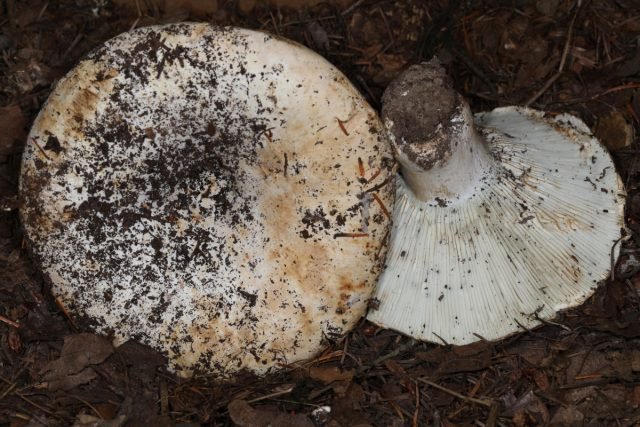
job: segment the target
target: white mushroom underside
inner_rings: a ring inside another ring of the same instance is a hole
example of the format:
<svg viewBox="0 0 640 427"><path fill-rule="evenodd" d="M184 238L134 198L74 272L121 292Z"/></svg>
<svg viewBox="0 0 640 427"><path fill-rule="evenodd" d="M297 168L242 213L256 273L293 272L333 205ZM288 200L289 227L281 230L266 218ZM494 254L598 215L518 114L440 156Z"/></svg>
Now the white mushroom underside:
<svg viewBox="0 0 640 427"><path fill-rule="evenodd" d="M417 200L400 177L397 181L397 201L386 269L379 279L376 296L381 305L367 315L371 321L426 341L464 344L483 339L497 339L539 324L536 318L549 319L559 310L578 305L591 294L610 269L612 249L623 224L623 187L609 155L581 121L571 116L544 118L541 112L517 108L503 108L475 116L476 123L483 127L496 163L476 185L472 198L454 201L445 207Z"/></svg>
<svg viewBox="0 0 640 427"><path fill-rule="evenodd" d="M57 86L35 122L23 159L21 189L25 204L21 214L36 259L51 282L54 293L73 315L88 319L97 331L112 334L118 343L133 337L169 355L171 366L185 376L196 370L224 375L243 369L258 372L313 356L329 340L347 331L362 316L382 263L390 221L370 190L388 207L393 203L393 185L383 185L393 173L392 155L382 135L382 127L375 114L344 76L321 57L298 45L259 32L216 28L206 24L178 24L140 29L117 37L82 61ZM342 237L356 232L358 237Z"/></svg>

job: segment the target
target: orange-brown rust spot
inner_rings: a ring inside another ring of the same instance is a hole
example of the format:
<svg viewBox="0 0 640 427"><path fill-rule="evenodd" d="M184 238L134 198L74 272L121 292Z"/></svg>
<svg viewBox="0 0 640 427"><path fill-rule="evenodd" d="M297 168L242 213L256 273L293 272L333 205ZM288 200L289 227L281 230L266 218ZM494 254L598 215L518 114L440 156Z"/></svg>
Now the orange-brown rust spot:
<svg viewBox="0 0 640 427"><path fill-rule="evenodd" d="M99 99L99 95L88 88L81 88L76 91L74 96L70 103L72 107L76 112L81 114L86 111L93 113L95 110L95 106Z"/></svg>
<svg viewBox="0 0 640 427"><path fill-rule="evenodd" d="M349 280L343 278L340 282L339 289L341 291L347 293L352 293L367 288L365 280L359 283L354 283Z"/></svg>
<svg viewBox="0 0 640 427"><path fill-rule="evenodd" d="M344 279L343 278L340 282L340 286L339 287L340 291L345 292L350 292L354 290L354 286L352 282Z"/></svg>

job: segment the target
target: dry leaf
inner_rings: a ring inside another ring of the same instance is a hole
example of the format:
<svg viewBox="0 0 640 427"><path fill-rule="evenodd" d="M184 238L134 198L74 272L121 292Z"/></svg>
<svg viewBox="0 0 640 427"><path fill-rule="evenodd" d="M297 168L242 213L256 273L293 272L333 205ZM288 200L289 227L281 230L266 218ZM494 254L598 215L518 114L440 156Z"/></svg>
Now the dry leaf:
<svg viewBox="0 0 640 427"><path fill-rule="evenodd" d="M86 414L79 414L75 422L72 427L120 427L124 425L126 421L126 416L121 415L111 420L104 420L95 416Z"/></svg>
<svg viewBox="0 0 640 427"><path fill-rule="evenodd" d="M110 342L105 338L89 333L80 333L65 337L63 347L59 358L47 364L43 371L46 381L50 381L54 379L60 379L66 376L78 373L90 365L99 364L108 358L113 352L113 348Z"/></svg>
<svg viewBox="0 0 640 427"><path fill-rule="evenodd" d="M633 126L629 123L628 123L623 114L616 110L615 110L605 116L599 118L595 132L596 136L609 150L616 151L631 145L633 138Z"/></svg>
<svg viewBox="0 0 640 427"><path fill-rule="evenodd" d="M309 377L313 379L321 382L325 384L331 383L335 381L349 381L353 378L354 372L353 370L342 370L338 367L311 367L309 370Z"/></svg>
<svg viewBox="0 0 640 427"><path fill-rule="evenodd" d="M53 378L48 381L48 389L52 391L59 390L69 390L81 385L85 384L91 381L97 377L97 375L94 370L90 368L86 368L78 373Z"/></svg>
<svg viewBox="0 0 640 427"><path fill-rule="evenodd" d="M540 390L545 391L549 389L550 385L548 378L544 372L540 370L536 369L528 368L530 369L523 369L522 372L526 377L533 381Z"/></svg>
<svg viewBox="0 0 640 427"><path fill-rule="evenodd" d="M27 121L21 109L18 105L11 105L9 106L0 108L0 156L3 156L19 152L21 149L21 143L25 141L27 134L25 128Z"/></svg>
<svg viewBox="0 0 640 427"><path fill-rule="evenodd" d="M635 386L633 390L630 394L630 396L628 400L631 407L636 408L640 407L640 386Z"/></svg>
<svg viewBox="0 0 640 427"><path fill-rule="evenodd" d="M233 400L227 407L231 419L238 427L264 427L268 426L275 427L314 427L314 425L306 415L300 414L290 414L280 411L274 407L263 406L254 408L247 402L243 400Z"/></svg>
<svg viewBox="0 0 640 427"><path fill-rule="evenodd" d="M560 406L552 418L549 425L552 426L562 427L569 426L582 426L584 419L584 414L578 410L575 406L571 405L566 407Z"/></svg>
<svg viewBox="0 0 640 427"><path fill-rule="evenodd" d="M326 31L317 21L313 21L307 25L306 29L310 35L314 45L318 49L329 50L330 46L330 41L328 35Z"/></svg>
<svg viewBox="0 0 640 427"><path fill-rule="evenodd" d="M231 420L240 427L266 427L270 422L270 417L266 417L258 411L252 407L249 403L244 400L232 400L227 407Z"/></svg>

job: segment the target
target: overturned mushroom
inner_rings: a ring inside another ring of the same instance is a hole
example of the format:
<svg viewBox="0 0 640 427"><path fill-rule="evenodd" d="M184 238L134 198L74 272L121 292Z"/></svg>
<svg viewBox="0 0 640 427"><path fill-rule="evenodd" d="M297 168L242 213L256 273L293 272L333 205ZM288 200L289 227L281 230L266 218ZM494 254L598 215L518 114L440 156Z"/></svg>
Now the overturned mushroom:
<svg viewBox="0 0 640 427"><path fill-rule="evenodd" d="M326 342L346 332L363 313L385 256L394 186L385 184L393 177L393 157L376 114L337 69L306 48L260 32L198 24L177 24L139 29L114 38L85 58L58 84L34 123L22 163L21 192L25 203L20 213L34 257L52 286L53 293L72 315L84 320L96 330L113 336L118 343L132 337L169 355L171 367L184 376L196 371L226 375L243 369L258 372L313 356Z"/></svg>
<svg viewBox="0 0 640 427"><path fill-rule="evenodd" d="M368 319L423 340L463 344L482 339L497 339L538 324L540 319L549 319L559 310L578 305L590 295L609 270L623 223L624 190L610 156L579 119L569 115L552 115L524 108L508 107L472 116L466 102L454 92L451 82L440 65L434 61L410 67L384 93L382 115L401 167L402 177L397 180L397 199L393 215L394 221L386 269L378 282L379 309L370 311Z"/></svg>

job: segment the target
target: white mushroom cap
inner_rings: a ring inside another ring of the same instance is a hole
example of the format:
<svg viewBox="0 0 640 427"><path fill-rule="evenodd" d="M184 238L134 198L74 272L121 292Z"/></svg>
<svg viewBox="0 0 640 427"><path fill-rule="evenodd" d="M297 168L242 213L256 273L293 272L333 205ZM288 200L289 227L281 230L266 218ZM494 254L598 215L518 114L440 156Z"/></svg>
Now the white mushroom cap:
<svg viewBox="0 0 640 427"><path fill-rule="evenodd" d="M184 376L198 370L223 375L246 369L260 374L275 366L310 358L329 340L346 332L363 314L384 259L390 223L386 209L393 204L393 157L376 114L338 70L308 49L265 33L199 24L177 24L139 29L116 37L81 61L56 87L34 123L23 158L21 188L24 204L21 215L35 258L52 285L53 293L73 315L87 320L97 331L111 334L118 343L133 337L169 355L171 367Z"/></svg>
<svg viewBox="0 0 640 427"><path fill-rule="evenodd" d="M580 304L593 292L600 280L605 278L618 251L613 249L623 226L624 190L610 156L579 119L565 114L555 116L524 108L508 107L476 115L473 124L466 104L459 99L449 102L442 113L443 119L424 128L424 109L439 108L431 102L443 96L437 92L451 90L445 74L436 62L410 68L384 95L383 116L402 167L403 178L397 179L397 199L393 215L394 221L386 269L379 279L377 293L380 307L367 315L371 321L426 341L466 344L481 339L494 340L540 324L538 319L551 319L557 311ZM406 117L407 111L417 111L413 117ZM429 89L429 97L421 96Z"/></svg>

